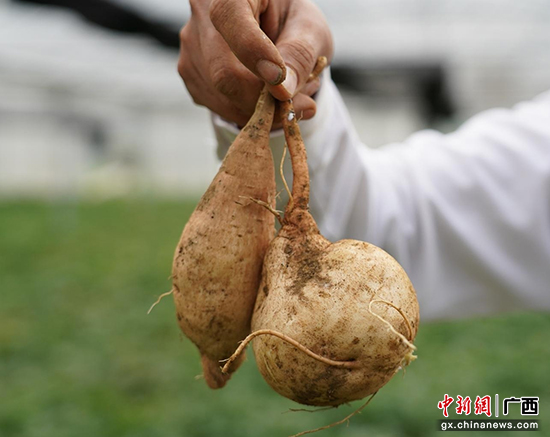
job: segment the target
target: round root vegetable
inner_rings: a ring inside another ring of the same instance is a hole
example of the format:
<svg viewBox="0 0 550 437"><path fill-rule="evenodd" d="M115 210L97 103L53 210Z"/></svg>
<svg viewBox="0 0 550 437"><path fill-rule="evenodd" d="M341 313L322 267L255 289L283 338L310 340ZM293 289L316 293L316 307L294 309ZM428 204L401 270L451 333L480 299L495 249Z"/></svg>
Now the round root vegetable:
<svg viewBox="0 0 550 437"><path fill-rule="evenodd" d="M250 331L250 323L261 275L262 262L269 243L275 232L273 215L261 205L271 207L275 199L275 183L273 159L269 145L269 135L274 115L274 100L265 88L260 95L254 114L232 144L217 174L188 221L176 249L173 264L173 292L179 325L182 331L199 348L205 381L212 388L222 388L231 375L221 373L219 361L229 356Z"/></svg>
<svg viewBox="0 0 550 437"><path fill-rule="evenodd" d="M374 394L402 367L415 358L412 354L419 321L419 311L415 290L403 269L391 256L378 247L362 241L342 240L333 244L323 237L308 210L310 184L305 151L291 102L284 102L280 108L293 168L293 187L280 232L270 245L264 263L261 282L252 320L252 332L227 362L224 369L229 371L248 342L252 340L257 364L261 373L270 386L283 396L303 404L317 406L336 406Z"/></svg>

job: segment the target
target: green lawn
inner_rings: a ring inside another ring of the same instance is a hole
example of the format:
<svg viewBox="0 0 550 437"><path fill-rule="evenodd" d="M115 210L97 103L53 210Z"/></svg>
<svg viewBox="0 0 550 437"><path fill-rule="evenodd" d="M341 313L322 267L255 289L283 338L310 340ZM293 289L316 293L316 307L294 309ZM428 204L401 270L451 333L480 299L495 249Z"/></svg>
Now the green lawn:
<svg viewBox="0 0 550 437"><path fill-rule="evenodd" d="M166 299L147 317L146 311L159 294L170 289L169 277L173 250L184 224L193 208L193 202L169 203L136 201L104 203L0 203L0 435L32 437L151 437L155 436L232 437L284 436L337 421L361 403L315 414L283 412L298 406L274 393L257 373L251 351L247 362L223 390L210 391L202 380L194 378L200 373L198 354L190 342L179 334L171 298ZM364 412L345 425L323 432L320 436L437 436L436 421L443 417L436 404L445 394L460 395L541 396L541 433L530 434L515 432L506 435L547 435L550 431L550 315L518 314L495 318L422 325L417 340L419 359L409 367L404 378L397 375Z"/></svg>

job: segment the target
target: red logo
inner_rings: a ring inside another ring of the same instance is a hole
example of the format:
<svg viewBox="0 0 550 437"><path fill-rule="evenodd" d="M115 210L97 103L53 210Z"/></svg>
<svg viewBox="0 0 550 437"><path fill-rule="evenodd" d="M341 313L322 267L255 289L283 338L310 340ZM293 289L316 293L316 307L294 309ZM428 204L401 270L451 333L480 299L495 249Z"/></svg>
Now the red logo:
<svg viewBox="0 0 550 437"><path fill-rule="evenodd" d="M488 396L488 395L481 398L477 395L475 402L475 414L477 415L486 414L487 417L491 417L491 396Z"/></svg>
<svg viewBox="0 0 550 437"><path fill-rule="evenodd" d="M469 415L471 412L471 398L468 396L464 398L458 394L456 403L457 401L456 413L458 414L462 414Z"/></svg>
<svg viewBox="0 0 550 437"><path fill-rule="evenodd" d="M451 396L450 398L446 393L443 401L438 402L438 408L444 410L442 414L446 417L450 416L448 414L448 407L451 405L454 400Z"/></svg>

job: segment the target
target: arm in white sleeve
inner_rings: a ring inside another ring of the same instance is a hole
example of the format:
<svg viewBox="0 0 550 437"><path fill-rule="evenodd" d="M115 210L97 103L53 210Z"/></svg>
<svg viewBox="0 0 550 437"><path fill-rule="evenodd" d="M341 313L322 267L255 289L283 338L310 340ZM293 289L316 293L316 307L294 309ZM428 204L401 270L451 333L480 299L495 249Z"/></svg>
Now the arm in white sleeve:
<svg viewBox="0 0 550 437"><path fill-rule="evenodd" d="M373 150L364 147L358 138L336 87L330 80L326 80L317 98L318 112L315 118L301 125L307 148L311 175L311 209L324 235L331 240L350 238L368 241L387 250L401 263L409 275L418 293L422 318L427 319L471 316L515 309L550 309L550 92L511 110L491 110L474 117L455 133L445 135L432 131L421 131L404 142ZM218 139L223 128L218 126Z"/></svg>

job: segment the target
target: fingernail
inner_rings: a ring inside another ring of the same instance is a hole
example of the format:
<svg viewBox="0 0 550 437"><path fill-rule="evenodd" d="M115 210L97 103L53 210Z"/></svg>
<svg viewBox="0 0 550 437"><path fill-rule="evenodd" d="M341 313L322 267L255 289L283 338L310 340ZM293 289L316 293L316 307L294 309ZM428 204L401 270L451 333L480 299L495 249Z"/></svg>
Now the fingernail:
<svg viewBox="0 0 550 437"><path fill-rule="evenodd" d="M285 80L283 81L281 85L288 91L290 95L294 96L295 90L296 92L297 82L297 78L296 74L292 69L287 67L287 72Z"/></svg>
<svg viewBox="0 0 550 437"><path fill-rule="evenodd" d="M270 61L266 60L259 60L256 67L259 74L265 81L272 85L278 85L281 81L283 76L283 72L281 67Z"/></svg>

